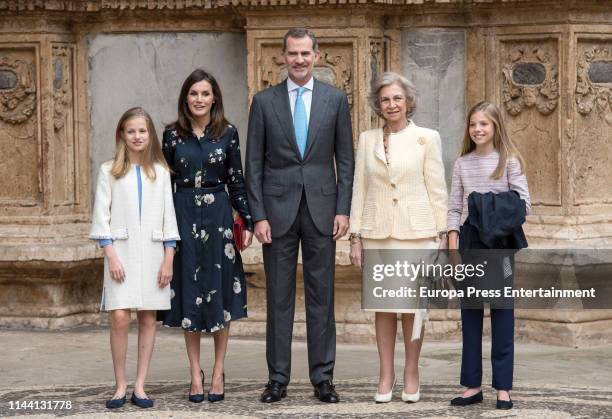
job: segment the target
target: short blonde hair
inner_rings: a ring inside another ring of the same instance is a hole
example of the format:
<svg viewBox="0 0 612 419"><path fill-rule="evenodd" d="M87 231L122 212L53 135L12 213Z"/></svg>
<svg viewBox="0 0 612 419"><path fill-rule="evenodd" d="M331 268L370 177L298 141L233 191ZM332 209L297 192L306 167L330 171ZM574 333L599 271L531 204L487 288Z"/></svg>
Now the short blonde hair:
<svg viewBox="0 0 612 419"><path fill-rule="evenodd" d="M406 96L407 106L406 118L409 119L415 114L417 106L417 100L418 92L412 82L405 77L395 72L385 72L372 82L368 100L370 106L381 119L383 116L380 109L379 96L380 90L395 83L399 85L403 90Z"/></svg>

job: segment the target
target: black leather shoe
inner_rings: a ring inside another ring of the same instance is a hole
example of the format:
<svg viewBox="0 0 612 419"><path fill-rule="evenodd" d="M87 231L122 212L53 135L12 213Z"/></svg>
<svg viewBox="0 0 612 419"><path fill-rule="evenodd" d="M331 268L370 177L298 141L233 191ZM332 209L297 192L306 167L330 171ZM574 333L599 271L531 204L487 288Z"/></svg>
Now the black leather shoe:
<svg viewBox="0 0 612 419"><path fill-rule="evenodd" d="M457 397L451 400L450 404L453 406L465 406L482 402L483 400L483 396L482 391L479 392L469 397Z"/></svg>
<svg viewBox="0 0 612 419"><path fill-rule="evenodd" d="M314 396L318 398L321 401L327 403L339 403L339 396L335 390L335 386L329 381L324 381L314 386Z"/></svg>
<svg viewBox="0 0 612 419"><path fill-rule="evenodd" d="M513 403L511 399L507 401L505 400L500 400L498 399L496 404L496 408L499 409L504 410L508 410L513 408Z"/></svg>
<svg viewBox="0 0 612 419"><path fill-rule="evenodd" d="M261 402L266 403L271 403L280 401L282 398L286 397L287 393L287 386L282 384L279 382L272 380L266 384L266 387L261 397Z"/></svg>

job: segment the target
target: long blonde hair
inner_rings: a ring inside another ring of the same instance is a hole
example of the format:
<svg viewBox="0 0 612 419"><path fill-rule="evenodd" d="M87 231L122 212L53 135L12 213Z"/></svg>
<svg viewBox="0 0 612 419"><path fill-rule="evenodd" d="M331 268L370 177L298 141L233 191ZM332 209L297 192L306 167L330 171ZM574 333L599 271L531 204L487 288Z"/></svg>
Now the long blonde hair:
<svg viewBox="0 0 612 419"><path fill-rule="evenodd" d="M495 104L485 101L481 101L472 107L468 113L466 125L462 147L460 155L462 156L468 154L476 149L476 145L472 140L469 133L470 120L473 114L477 112L482 112L493 122L495 130L493 142L494 147L500 154L498 165L491 175L491 179L499 179L503 175L506 168L507 161L509 157L514 157L519 161L521 169L521 174L524 173L525 164L523 158L518 149L507 134L500 111Z"/></svg>
<svg viewBox="0 0 612 419"><path fill-rule="evenodd" d="M111 170L111 174L117 179L126 175L130 169L130 164L127 146L123 136L124 127L126 122L130 119L138 117L142 117L146 121L149 138L148 144L144 150L142 158L141 165L146 176L151 180L155 180L156 176L154 166L156 163L161 165L169 171L169 168L163 155L158 137L151 117L142 107L135 107L127 110L121 117L116 128L116 149Z"/></svg>

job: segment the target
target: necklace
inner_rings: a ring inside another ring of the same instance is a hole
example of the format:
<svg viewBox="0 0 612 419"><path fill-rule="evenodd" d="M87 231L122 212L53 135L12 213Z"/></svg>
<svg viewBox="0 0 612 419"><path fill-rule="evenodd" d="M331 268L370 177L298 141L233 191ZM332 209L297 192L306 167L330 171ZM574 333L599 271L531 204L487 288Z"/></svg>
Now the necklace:
<svg viewBox="0 0 612 419"><path fill-rule="evenodd" d="M406 126L395 132L391 132L391 130L388 124L383 125L383 141L386 163L388 167L390 163L389 144L389 138L390 134L399 132L406 128L410 122L408 120Z"/></svg>
<svg viewBox="0 0 612 419"><path fill-rule="evenodd" d="M386 123L383 127L383 143L385 155L385 162L388 167L390 158L389 153L389 141L390 129Z"/></svg>

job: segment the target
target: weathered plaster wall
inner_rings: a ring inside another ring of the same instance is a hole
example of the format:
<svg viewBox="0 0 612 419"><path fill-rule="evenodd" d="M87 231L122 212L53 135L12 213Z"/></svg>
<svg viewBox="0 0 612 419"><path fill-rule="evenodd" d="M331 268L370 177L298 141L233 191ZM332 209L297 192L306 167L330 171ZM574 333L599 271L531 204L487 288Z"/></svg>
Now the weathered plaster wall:
<svg viewBox="0 0 612 419"><path fill-rule="evenodd" d="M92 180L96 181L99 164L113 157L115 146L115 127L122 113L132 106L142 106L150 113L154 121L160 141L164 125L175 120L179 91L184 80L195 68L201 68L212 73L219 83L222 90L226 118L239 128L241 143L245 145L248 114L247 95L248 97L245 35L237 33L140 33L136 34L104 34L95 36L90 41L89 56L89 97L91 121L91 142L90 151Z"/></svg>
<svg viewBox="0 0 612 419"><path fill-rule="evenodd" d="M411 80L419 92L417 110L414 119L417 125L439 130L442 140L442 149L445 166L447 185L449 189L453 165L459 153L465 122L465 76L464 67L465 40L464 31L437 29L418 29L414 30L403 30L401 34L401 73Z"/></svg>

